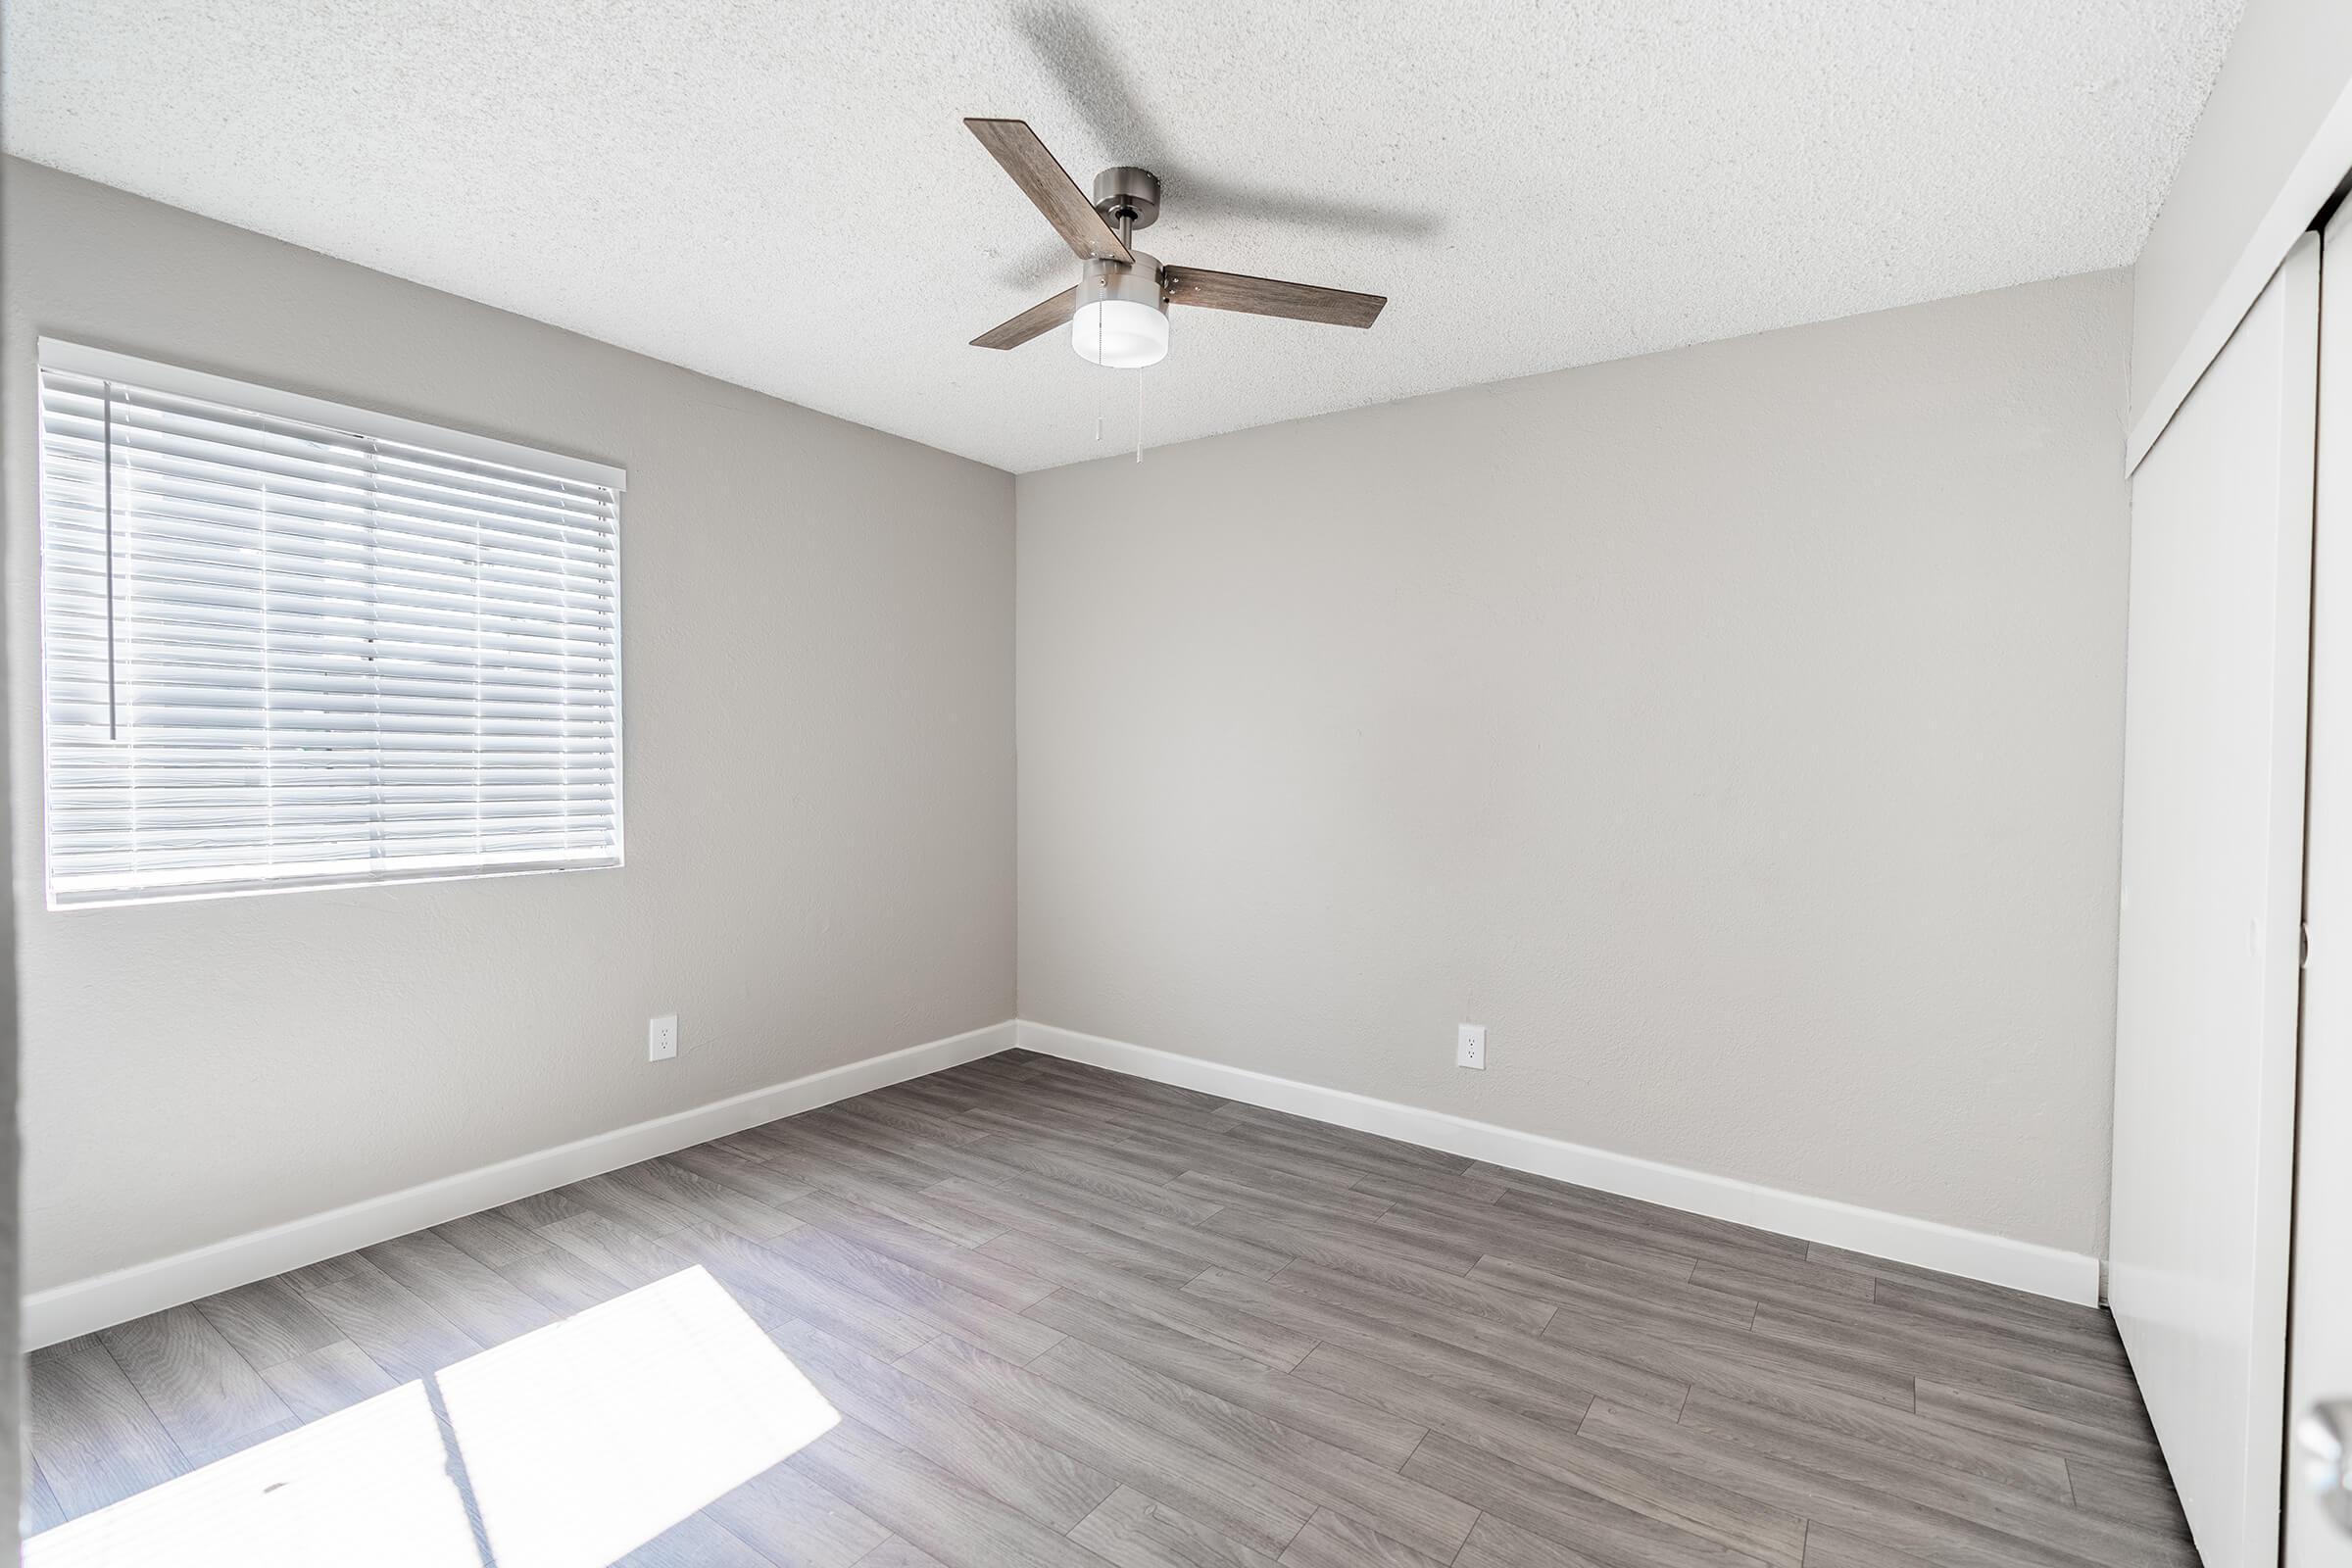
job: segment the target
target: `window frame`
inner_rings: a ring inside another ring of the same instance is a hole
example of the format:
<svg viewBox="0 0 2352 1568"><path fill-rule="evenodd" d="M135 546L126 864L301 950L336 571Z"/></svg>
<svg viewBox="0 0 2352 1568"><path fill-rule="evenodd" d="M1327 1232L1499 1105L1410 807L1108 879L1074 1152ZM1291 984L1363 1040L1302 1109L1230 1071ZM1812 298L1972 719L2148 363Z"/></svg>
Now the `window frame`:
<svg viewBox="0 0 2352 1568"><path fill-rule="evenodd" d="M65 339L37 338L31 402L35 463L34 546L37 564L33 621L37 655L33 685L40 728L42 882L45 907L54 912L297 893L620 869L626 867L625 745L624 467ZM52 846L48 510L50 477L46 454L42 376L53 371L220 404L239 412L321 425L350 436L383 440L607 489L612 493L612 836L611 858L578 864L489 863L372 872L352 871L142 888L61 900L54 883Z"/></svg>

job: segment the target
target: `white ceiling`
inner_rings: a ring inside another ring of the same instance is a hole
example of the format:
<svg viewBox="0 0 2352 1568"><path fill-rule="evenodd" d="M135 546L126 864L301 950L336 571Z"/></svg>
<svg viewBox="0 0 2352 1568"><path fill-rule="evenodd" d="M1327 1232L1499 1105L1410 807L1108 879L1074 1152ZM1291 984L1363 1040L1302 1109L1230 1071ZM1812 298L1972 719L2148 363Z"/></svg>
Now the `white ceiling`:
<svg viewBox="0 0 2352 1568"><path fill-rule="evenodd" d="M359 6L285 0L9 0L1 125L21 155L1018 471L1104 455L1134 441L1138 380L1148 444L2133 261L2220 63L2242 0L1541 0L1051 5L1043 0L780 3L769 0L373 0ZM1371 332L1180 309L1170 358L1141 376L1083 365L1057 333L1006 354L966 347L976 333L1075 279L1066 251L958 121L966 114L1027 118L1083 186L1102 165L1136 162L1163 175L1167 211L1141 242L1164 260L1389 294L1390 308Z"/></svg>

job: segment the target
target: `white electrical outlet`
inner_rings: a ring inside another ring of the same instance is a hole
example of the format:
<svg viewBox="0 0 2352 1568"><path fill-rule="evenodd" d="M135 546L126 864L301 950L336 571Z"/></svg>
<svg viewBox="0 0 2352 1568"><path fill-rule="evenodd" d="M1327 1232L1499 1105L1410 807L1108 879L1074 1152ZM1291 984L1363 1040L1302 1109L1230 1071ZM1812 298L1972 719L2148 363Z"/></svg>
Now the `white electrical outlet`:
<svg viewBox="0 0 2352 1568"><path fill-rule="evenodd" d="M678 1049L678 1021L675 1014L655 1017L649 1022L648 1045L648 1061L655 1061L675 1058Z"/></svg>
<svg viewBox="0 0 2352 1568"><path fill-rule="evenodd" d="M1483 1024L1463 1023L1458 1026L1456 1062L1459 1067L1483 1071L1486 1065L1486 1028Z"/></svg>

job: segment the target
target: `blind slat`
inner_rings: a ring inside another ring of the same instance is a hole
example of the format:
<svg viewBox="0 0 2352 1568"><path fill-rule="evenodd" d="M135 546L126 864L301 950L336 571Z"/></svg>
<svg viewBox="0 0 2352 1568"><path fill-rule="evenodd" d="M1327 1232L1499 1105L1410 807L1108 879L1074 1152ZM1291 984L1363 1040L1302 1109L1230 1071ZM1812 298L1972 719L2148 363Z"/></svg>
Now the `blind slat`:
<svg viewBox="0 0 2352 1568"><path fill-rule="evenodd" d="M153 366L146 384L46 366L40 371L43 673L49 893L54 906L620 863L617 489L455 450L528 455L455 432L439 451L403 420L372 434L347 410L329 423L290 417L288 395L248 388L266 413L220 401L227 383Z"/></svg>

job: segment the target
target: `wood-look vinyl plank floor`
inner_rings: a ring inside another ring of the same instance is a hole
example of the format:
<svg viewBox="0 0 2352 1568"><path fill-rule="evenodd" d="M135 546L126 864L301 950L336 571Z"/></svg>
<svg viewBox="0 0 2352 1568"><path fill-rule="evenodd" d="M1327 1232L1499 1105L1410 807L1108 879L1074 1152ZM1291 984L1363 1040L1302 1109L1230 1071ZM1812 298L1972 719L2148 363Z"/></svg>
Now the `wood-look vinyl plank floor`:
<svg viewBox="0 0 2352 1568"><path fill-rule="evenodd" d="M1199 1526L1176 1511L1132 1489L1123 1487L1069 1533L1072 1540L1114 1568L1273 1568L1278 1559Z"/></svg>
<svg viewBox="0 0 2352 1568"><path fill-rule="evenodd" d="M187 1458L218 1457L291 1425L294 1414L199 1308L191 1303L112 1327L97 1335L100 1344L126 1375L144 1402Z"/></svg>
<svg viewBox="0 0 2352 1568"><path fill-rule="evenodd" d="M23 1515L21 1529L26 1534L39 1534L65 1521L65 1515L38 1465L27 1454L24 1466Z"/></svg>
<svg viewBox="0 0 2352 1568"><path fill-rule="evenodd" d="M214 1296L197 1304L202 1312L250 1366L259 1371L336 1343L343 1336L302 1298L301 1295L282 1279L272 1278Z"/></svg>
<svg viewBox="0 0 2352 1568"><path fill-rule="evenodd" d="M1047 1102L1034 1088L1017 1094L989 1091L959 1119L992 1136L1047 1140L1061 1146L1096 1149L1114 1153L1126 1149L1141 1129L1135 1123L1099 1119L1086 1113ZM1154 1157L1147 1152L1134 1156L1143 1162Z"/></svg>
<svg viewBox="0 0 2352 1568"><path fill-rule="evenodd" d="M1799 1516L1728 1491L1701 1478L1643 1464L1578 1438L1585 1408L1562 1409L1549 1398L1531 1396L1512 1401L1466 1393L1439 1380L1404 1374L1387 1365L1327 1346L1319 1348L1299 1369L1299 1376L1353 1392L1389 1410L1426 1420L1431 1431L1546 1476L1548 1484L1563 1485L1675 1525L1681 1530L1766 1561L1789 1562L1801 1548L1805 1521Z"/></svg>
<svg viewBox="0 0 2352 1568"><path fill-rule="evenodd" d="M772 1568L771 1560L741 1540L710 1516L698 1511L673 1525L660 1535L617 1560L616 1568Z"/></svg>
<svg viewBox="0 0 2352 1568"><path fill-rule="evenodd" d="M1763 1560L1734 1551L1645 1511L1628 1508L1581 1489L1562 1486L1546 1476L1437 1434L1409 1461L1403 1473L1476 1503L1482 1512L1543 1537L1584 1550L1600 1561L1635 1563L1653 1568L1747 1568Z"/></svg>
<svg viewBox="0 0 2352 1568"><path fill-rule="evenodd" d="M737 1328L693 1338L706 1348L765 1342L831 1407L833 1425L751 1476L735 1468L703 1505L653 1521L615 1564L649 1568L2191 1568L2195 1555L2108 1316L1024 1052L1010 1052L516 1201L35 1352L28 1360L29 1517L42 1529L93 1514L251 1446L354 1419L368 1400L438 1393L441 1372L697 1270L743 1312ZM441 1415L460 1477L466 1432Z"/></svg>
<svg viewBox="0 0 2352 1568"><path fill-rule="evenodd" d="M480 1261L428 1229L365 1250L363 1253L382 1271L481 1345L490 1347L555 1322L558 1313Z"/></svg>
<svg viewBox="0 0 2352 1568"><path fill-rule="evenodd" d="M1592 1260L1579 1261L1574 1272L1488 1254L1469 1270L1470 1279L1492 1283L1511 1294L1545 1302L1556 1312L1562 1306L1585 1311L1632 1313L1651 1323L1678 1317L1704 1326L1744 1330L1751 1325L1759 1303L1753 1298L1696 1284L1670 1281Z"/></svg>
<svg viewBox="0 0 2352 1568"><path fill-rule="evenodd" d="M729 1491L702 1510L779 1568L850 1568L854 1564L874 1565L883 1560L874 1555L895 1539L886 1528L784 1461Z"/></svg>
<svg viewBox="0 0 2352 1568"><path fill-rule="evenodd" d="M63 1522L157 1486L189 1468L186 1458L106 1347L94 1336L84 1336L33 1351L26 1359L28 1449Z"/></svg>
<svg viewBox="0 0 2352 1568"><path fill-rule="evenodd" d="M1241 1353L1280 1372L1292 1369L1315 1348L1316 1339L1233 1306L1147 1277L1122 1272L1092 1257L1023 1235L1008 1233L989 1243L983 1251L1028 1270L1065 1292L1094 1300Z"/></svg>
<svg viewBox="0 0 2352 1568"><path fill-rule="evenodd" d="M304 1423L316 1420L396 1388L393 1378L351 1341L340 1340L261 1368L261 1375Z"/></svg>
<svg viewBox="0 0 2352 1568"><path fill-rule="evenodd" d="M1052 1293L1052 1282L990 1255L976 1248L959 1247L932 1233L853 1201L813 1193L790 1205L795 1215L813 1228L928 1274L941 1281L1018 1312Z"/></svg>
<svg viewBox="0 0 2352 1568"><path fill-rule="evenodd" d="M1427 1429L1322 1386L1268 1367L1240 1352L1074 1293L1058 1292L1029 1309L1028 1315L1056 1327L1089 1349L1105 1352L1118 1362L1152 1371L1347 1449L1392 1470L1402 1464ZM1066 1346L1048 1350L1041 1361L1070 1358Z"/></svg>
<svg viewBox="0 0 2352 1568"><path fill-rule="evenodd" d="M597 1268L577 1252L552 1244L547 1250L516 1256L498 1266L498 1272L520 1290L561 1315L566 1316L621 1295L623 1288L614 1277Z"/></svg>
<svg viewBox="0 0 2352 1568"><path fill-rule="evenodd" d="M1453 1551L1439 1557L1429 1556L1327 1508L1318 1510L1285 1550L1279 1561L1283 1568L1441 1568L1453 1560Z"/></svg>
<svg viewBox="0 0 2352 1568"><path fill-rule="evenodd" d="M305 1298L396 1382L423 1380L441 1368L469 1357L485 1348L439 1312L358 1254L346 1254L359 1265L331 1283L304 1289Z"/></svg>
<svg viewBox="0 0 2352 1568"><path fill-rule="evenodd" d="M1117 1484L1083 1462L1042 1443L899 1368L876 1360L803 1325L793 1324L775 1334L776 1341L838 1409L888 1439L1060 1531L1071 1529L1115 1490Z"/></svg>
<svg viewBox="0 0 2352 1568"><path fill-rule="evenodd" d="M1093 1391L1111 1402L1102 1402L944 1336L906 1357L903 1364L919 1377L1048 1445L1079 1455L1123 1483L1167 1498L1174 1506L1261 1550L1280 1550L1311 1513L1313 1505L1261 1474L1204 1450L1171 1432L1167 1411L1120 1397L1117 1390Z"/></svg>
<svg viewBox="0 0 2352 1568"><path fill-rule="evenodd" d="M1450 1556L1466 1536L1476 1511L1452 1496L1419 1485L1392 1468L1172 1378L1152 1372L1081 1342L1065 1345L1042 1359L1033 1371L1074 1395L1120 1409L1152 1409L1156 1422L1204 1452L1223 1458L1317 1505L1331 1507L1444 1556Z"/></svg>
<svg viewBox="0 0 2352 1568"><path fill-rule="evenodd" d="M526 1257L543 1255L555 1250L555 1246L537 1233L494 1212L482 1211L433 1228L433 1233L485 1265L495 1269Z"/></svg>

